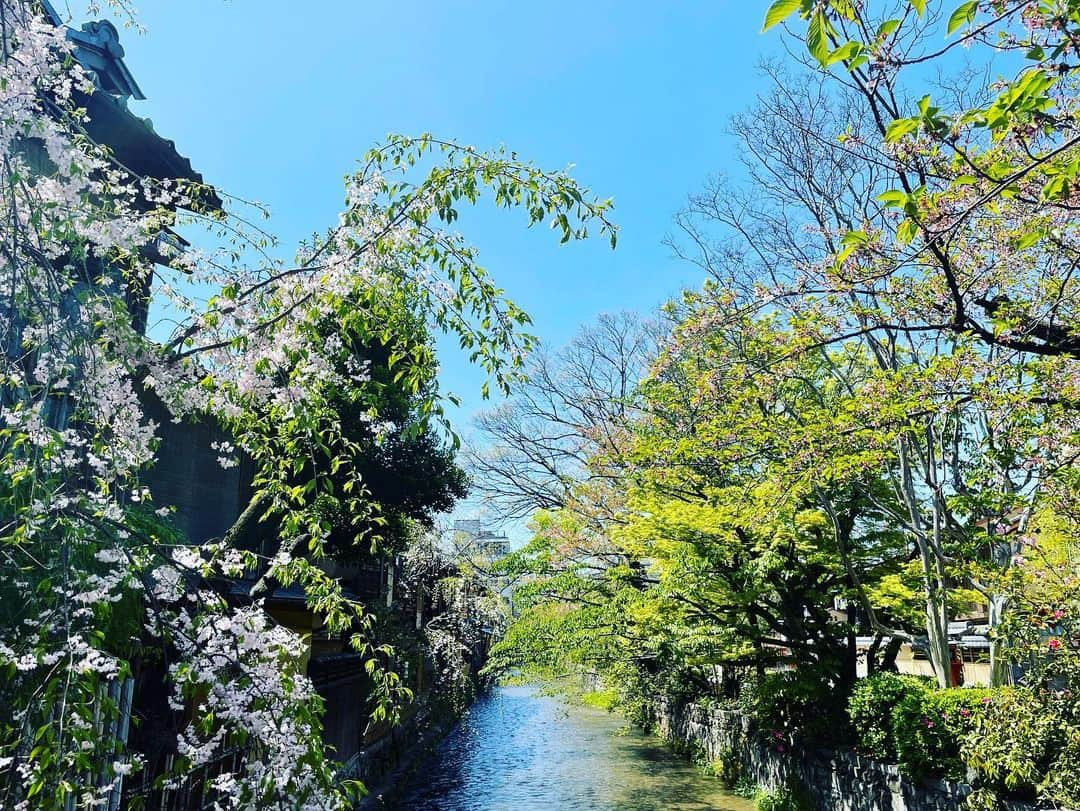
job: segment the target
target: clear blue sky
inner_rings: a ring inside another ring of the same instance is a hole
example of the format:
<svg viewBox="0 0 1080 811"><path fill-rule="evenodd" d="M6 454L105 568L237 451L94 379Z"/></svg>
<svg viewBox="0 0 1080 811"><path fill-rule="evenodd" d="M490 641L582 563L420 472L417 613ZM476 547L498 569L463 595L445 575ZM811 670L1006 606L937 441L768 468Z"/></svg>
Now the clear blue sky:
<svg viewBox="0 0 1080 811"><path fill-rule="evenodd" d="M754 66L776 38L758 34L766 3L725 0L678 2L594 0L537 3L352 0L143 0L139 9L148 33L123 32L128 64L149 99L133 107L176 143L208 180L235 194L266 202L274 212L273 227L289 248L303 236L332 224L341 205L341 179L369 147L391 131L412 134L428 131L483 147L503 144L551 169L575 163L575 175L600 195L614 197L622 236L615 253L602 244L559 246L551 231L526 231L520 218L501 212L466 218L462 229L481 248L483 262L512 297L534 317L536 334L556 345L600 312L652 308L683 285L699 281L693 269L674 261L661 242L683 200L712 172L733 169L724 132L729 115L748 106L758 84ZM444 387L464 397L462 420L479 408L479 376L449 350L442 353Z"/></svg>

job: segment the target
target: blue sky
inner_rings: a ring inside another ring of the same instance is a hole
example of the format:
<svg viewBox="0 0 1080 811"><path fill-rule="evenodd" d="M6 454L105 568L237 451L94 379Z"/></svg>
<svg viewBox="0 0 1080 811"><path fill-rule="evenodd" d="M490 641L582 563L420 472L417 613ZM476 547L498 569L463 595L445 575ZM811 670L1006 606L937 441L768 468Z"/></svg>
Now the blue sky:
<svg viewBox="0 0 1080 811"><path fill-rule="evenodd" d="M728 116L748 106L758 84L754 66L776 38L758 33L765 3L716 0L670 3L587 0L542 3L333 0L305 3L294 0L144 0L139 11L148 33L123 32L128 63L149 99L133 106L186 154L212 184L271 206L274 230L287 245L334 222L342 201L341 180L365 151L391 131L412 134L428 131L482 147L503 144L551 169L575 163L574 175L599 194L616 198L615 217L622 229L617 252L601 243L559 246L551 231L526 231L520 216L488 211L464 219L462 229L481 249L483 262L509 294L535 318L535 332L551 344L563 343L579 325L605 311L650 309L684 285L699 281L693 269L673 260L661 242L683 200L711 173L732 168L725 131ZM460 423L481 406L478 374L450 349L442 353L444 387L463 397Z"/></svg>
<svg viewBox="0 0 1080 811"><path fill-rule="evenodd" d="M557 346L601 312L653 309L684 286L701 282L696 270L672 258L662 241L685 198L715 172L737 172L725 132L729 116L749 106L760 84L755 65L777 45L776 36L758 34L767 2L711 0L676 2L593 0L539 3L354 0L143 0L140 11L147 33L123 32L127 62L149 99L132 106L185 153L208 180L233 194L267 203L273 211L272 228L290 254L298 240L333 223L342 203L342 178L365 152L389 132L416 134L426 131L484 148L502 144L549 169L575 164L574 175L601 196L615 198L615 218L621 227L618 250L612 252L604 241L560 246L553 233L541 227L528 232L520 215L486 210L461 218L461 230L480 248L482 261L506 292L534 318L533 332ZM485 406L478 393L483 378L446 340L441 352L443 388L461 396L464 405L451 413L457 431L467 436L470 415Z"/></svg>

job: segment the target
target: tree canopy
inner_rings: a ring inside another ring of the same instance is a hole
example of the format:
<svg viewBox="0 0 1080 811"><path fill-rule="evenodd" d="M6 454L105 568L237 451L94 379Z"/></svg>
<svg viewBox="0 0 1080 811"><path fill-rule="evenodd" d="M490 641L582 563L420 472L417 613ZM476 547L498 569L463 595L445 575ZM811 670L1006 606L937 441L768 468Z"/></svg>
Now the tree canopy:
<svg viewBox="0 0 1080 811"><path fill-rule="evenodd" d="M791 672L774 682L819 737L838 733L847 719L834 713L854 684L857 662L870 671L889 667L901 642L926 653L941 688L950 685L950 622L981 613L988 628L992 684L1018 681L1031 697L1072 684L1080 640L1070 630L1076 607L1078 380L1075 198L1080 152L1074 134L1080 5L1073 1L957 4L780 0L769 7L763 27L781 30L792 58L763 65L765 88L753 107L732 120L731 135L743 173L711 179L677 217L671 248L704 271L704 283L667 304L659 347L626 400L634 405L614 447L592 452L612 478L613 498L598 498L585 461L563 480L563 496L534 517L534 540L503 565L528 574L515 599L521 613L496 650L495 667L589 668L605 674L631 708L655 694L713 695L716 667ZM997 790L1025 789L1058 802L1073 801L1047 759L1009 771L1004 748L1031 743L1032 729L975 739L967 756ZM1038 704L1065 729L1075 729L1071 708ZM505 418L481 422L501 448ZM856 646L857 634L872 639L868 650Z"/></svg>

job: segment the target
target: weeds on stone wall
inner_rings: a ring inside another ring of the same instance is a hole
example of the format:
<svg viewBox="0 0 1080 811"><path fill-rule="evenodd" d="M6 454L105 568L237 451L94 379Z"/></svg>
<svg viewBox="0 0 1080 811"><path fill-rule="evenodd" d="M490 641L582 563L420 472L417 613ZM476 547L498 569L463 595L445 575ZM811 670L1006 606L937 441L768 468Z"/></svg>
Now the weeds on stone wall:
<svg viewBox="0 0 1080 811"><path fill-rule="evenodd" d="M819 805L806 790L796 785L788 785L782 787L758 790L753 798L757 811L818 811Z"/></svg>
<svg viewBox="0 0 1080 811"><path fill-rule="evenodd" d="M733 747L724 747L717 755L702 765L703 772L718 779L726 789L734 789L738 783L744 776L741 754Z"/></svg>

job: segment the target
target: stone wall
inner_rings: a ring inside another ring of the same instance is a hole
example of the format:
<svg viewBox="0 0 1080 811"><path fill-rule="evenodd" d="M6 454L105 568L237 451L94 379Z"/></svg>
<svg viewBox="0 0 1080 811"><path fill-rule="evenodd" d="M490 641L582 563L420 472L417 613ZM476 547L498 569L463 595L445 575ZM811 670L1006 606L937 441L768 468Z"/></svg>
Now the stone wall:
<svg viewBox="0 0 1080 811"><path fill-rule="evenodd" d="M966 784L943 781L914 781L901 775L898 768L849 751L815 750L781 753L759 743L746 718L735 712L692 704L677 704L661 699L656 703L654 720L659 734L668 739L703 750L711 761L732 750L739 756L744 774L763 788L775 788L794 782L815 798L821 811L963 811L964 801L971 790ZM1007 804L1008 811L1032 811L1031 807L1021 804Z"/></svg>
<svg viewBox="0 0 1080 811"><path fill-rule="evenodd" d="M458 718L430 713L427 706L422 704L414 714L404 719L400 724L390 727L385 734L362 749L350 764L349 776L361 780L370 793L357 805L357 811L377 811L395 807L401 791L405 789L413 772L431 755L454 727Z"/></svg>

